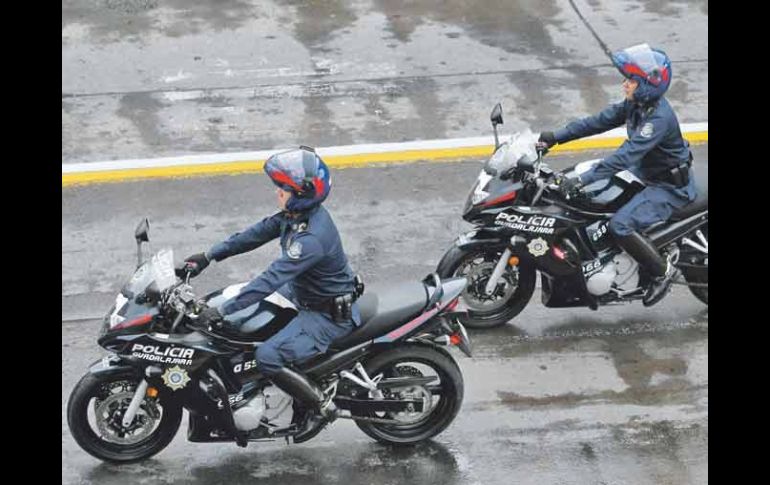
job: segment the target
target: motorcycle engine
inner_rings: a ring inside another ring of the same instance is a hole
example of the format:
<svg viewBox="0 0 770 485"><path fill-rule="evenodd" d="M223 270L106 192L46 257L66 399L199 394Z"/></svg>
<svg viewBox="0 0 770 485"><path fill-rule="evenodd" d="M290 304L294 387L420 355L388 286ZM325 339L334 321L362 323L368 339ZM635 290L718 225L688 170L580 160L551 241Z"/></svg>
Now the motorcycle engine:
<svg viewBox="0 0 770 485"><path fill-rule="evenodd" d="M586 282L588 291L593 295L598 296L606 294L614 287L620 291L629 291L637 288L639 279L638 268L638 263L626 253L620 253L604 265L601 270L589 277Z"/></svg>
<svg viewBox="0 0 770 485"><path fill-rule="evenodd" d="M254 429L260 425L260 421L265 411L266 407L265 397L263 393L260 392L246 403L233 412L233 416L236 428L240 430L246 431Z"/></svg>
<svg viewBox="0 0 770 485"><path fill-rule="evenodd" d="M627 253L623 252L615 256L613 261L615 264L617 275L614 282L616 288L622 291L628 291L636 289L639 283L639 274L638 270L639 266L637 262L631 257Z"/></svg>
<svg viewBox="0 0 770 485"><path fill-rule="evenodd" d="M615 264L614 260L608 262L596 273L590 276L586 282L587 290L593 295L598 296L609 292L616 276Z"/></svg>

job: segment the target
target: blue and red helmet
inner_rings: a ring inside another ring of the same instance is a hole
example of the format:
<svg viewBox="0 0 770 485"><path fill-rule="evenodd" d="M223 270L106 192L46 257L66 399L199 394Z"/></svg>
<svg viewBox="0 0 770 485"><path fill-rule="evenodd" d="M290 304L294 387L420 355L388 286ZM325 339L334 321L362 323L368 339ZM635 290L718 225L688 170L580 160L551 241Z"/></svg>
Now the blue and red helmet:
<svg viewBox="0 0 770 485"><path fill-rule="evenodd" d="M622 75L628 79L638 81L639 85L634 93L634 99L643 104L652 102L662 97L669 87L672 77L671 62L668 56L661 50L652 48L647 44L640 44L612 53L612 62Z"/></svg>
<svg viewBox="0 0 770 485"><path fill-rule="evenodd" d="M328 167L316 153L313 149L303 146L299 148L278 153L269 157L263 168L274 184L292 194L286 205L286 209L291 212L299 212L308 210L322 203L329 194L331 187L331 181Z"/></svg>

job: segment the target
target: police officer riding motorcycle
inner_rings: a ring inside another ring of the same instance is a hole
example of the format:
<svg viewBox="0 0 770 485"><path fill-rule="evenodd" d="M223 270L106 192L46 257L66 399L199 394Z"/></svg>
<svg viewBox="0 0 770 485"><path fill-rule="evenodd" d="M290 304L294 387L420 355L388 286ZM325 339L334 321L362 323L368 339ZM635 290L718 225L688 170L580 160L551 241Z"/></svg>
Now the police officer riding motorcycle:
<svg viewBox="0 0 770 485"><path fill-rule="evenodd" d="M571 122L560 130L542 132L538 137L527 130L500 144L496 126L503 123L501 105L495 106L491 116L495 137L495 151L482 169L466 201L462 217L476 227L458 237L439 262L437 271L441 277L463 276L470 280L462 298L468 310L464 325L475 328L489 328L507 323L525 308L535 290L537 273L542 276L542 302L547 308L588 307L595 310L604 305L641 300L646 307L661 301L680 272L694 296L708 305L708 216L707 173L699 173L696 180L688 142L683 138L675 115L664 95L672 79L671 62L664 52L642 44L612 54L613 63L625 78L623 85L625 99L590 117ZM628 139L612 154L602 160L585 161L558 173L542 160L552 146L619 127L625 123Z"/></svg>
<svg viewBox="0 0 770 485"><path fill-rule="evenodd" d="M220 306L203 309L198 322L199 326L219 328L238 324L240 312L276 291L296 305L300 312L288 325L256 349L257 369L282 390L313 411L303 423L294 440L299 442L336 417L335 404L326 398L319 387L286 365L326 351L331 342L348 334L362 323L356 300L363 288L350 268L336 227L329 213L321 204L328 197L331 187L329 169L315 151L306 147L273 154L266 162L264 170L277 187L277 196L281 211L215 245L205 253L194 254L185 260L193 275L198 275L212 261L220 262L227 258L255 249L276 238L280 238L282 254L261 274L241 289L240 293Z"/></svg>
<svg viewBox="0 0 770 485"><path fill-rule="evenodd" d="M691 166L692 158L688 143L682 136L676 115L664 95L672 79L671 61L663 51L641 44L612 54L613 64L625 78L623 85L626 97L623 101L611 105L597 115L574 121L561 129L541 133L539 141L546 147L607 131L625 124L628 138L616 152L602 160L587 172L562 179L560 183L564 194L580 196L580 188L624 170L630 170L646 184L646 188L635 196L610 218L609 229L618 244L653 276L643 299L644 306L651 306L662 299L679 273L672 263L663 259L656 248L641 232L651 225L668 220L674 211L683 207L695 199L697 194Z"/></svg>

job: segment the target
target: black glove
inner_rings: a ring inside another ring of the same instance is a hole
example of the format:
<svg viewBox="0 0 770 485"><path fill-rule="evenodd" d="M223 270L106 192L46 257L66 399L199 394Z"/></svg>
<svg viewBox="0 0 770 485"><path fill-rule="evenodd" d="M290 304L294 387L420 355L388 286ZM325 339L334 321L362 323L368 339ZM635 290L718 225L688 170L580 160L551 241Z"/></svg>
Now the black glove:
<svg viewBox="0 0 770 485"><path fill-rule="evenodd" d="M188 272L191 277L195 277L201 273L209 264L209 261L205 253L197 253L186 258L183 270Z"/></svg>
<svg viewBox="0 0 770 485"><path fill-rule="evenodd" d="M224 318L216 307L207 307L200 312L197 320L195 324L196 327L208 329L209 327L216 328L221 328Z"/></svg>
<svg viewBox="0 0 770 485"><path fill-rule="evenodd" d="M561 177L558 181L559 189L560 193L567 199L577 197L582 195L581 189L583 185L579 177Z"/></svg>
<svg viewBox="0 0 770 485"><path fill-rule="evenodd" d="M558 143L555 136L554 132L550 131L545 131L540 134L540 136L537 142L546 145L546 148L550 148Z"/></svg>

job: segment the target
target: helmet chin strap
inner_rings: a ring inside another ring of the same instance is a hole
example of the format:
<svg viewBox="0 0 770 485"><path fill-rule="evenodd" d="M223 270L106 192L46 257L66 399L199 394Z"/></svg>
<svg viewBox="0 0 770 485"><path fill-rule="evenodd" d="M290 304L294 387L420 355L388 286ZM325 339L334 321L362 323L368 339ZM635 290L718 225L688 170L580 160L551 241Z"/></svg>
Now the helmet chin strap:
<svg viewBox="0 0 770 485"><path fill-rule="evenodd" d="M642 106L650 105L656 102L660 98L658 97L653 98L649 93L650 87L647 83L640 82L634 93L633 98L634 102Z"/></svg>
<svg viewBox="0 0 770 485"><path fill-rule="evenodd" d="M292 213L297 213L297 214L308 211L316 207L322 203L322 201L311 198L306 198L298 197L297 194L293 194L291 198L287 202L286 207L286 211Z"/></svg>

